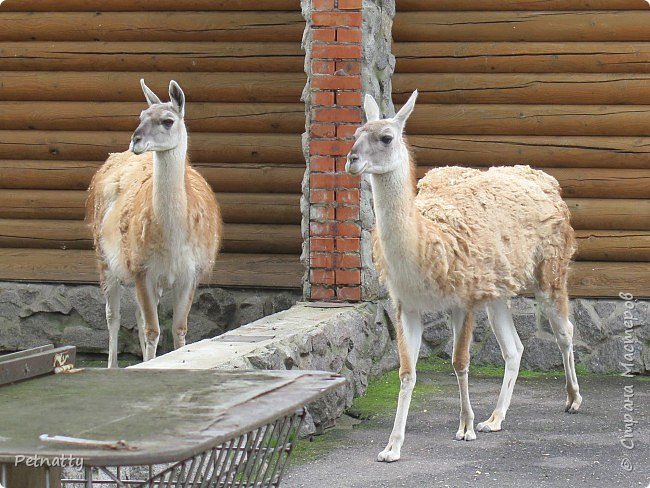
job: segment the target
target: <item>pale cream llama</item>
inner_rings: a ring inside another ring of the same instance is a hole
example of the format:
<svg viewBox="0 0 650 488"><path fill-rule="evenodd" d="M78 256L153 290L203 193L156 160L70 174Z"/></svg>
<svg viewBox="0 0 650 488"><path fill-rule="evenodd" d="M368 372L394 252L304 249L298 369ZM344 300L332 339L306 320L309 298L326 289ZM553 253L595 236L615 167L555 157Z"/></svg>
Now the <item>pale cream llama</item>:
<svg viewBox="0 0 650 488"><path fill-rule="evenodd" d="M219 246L222 226L219 208L211 188L201 175L190 166L187 154L188 138L184 121L185 97L179 85L172 80L169 87L170 102L164 103L140 80L149 108L141 112L139 125L133 134L129 152L111 154L95 175L90 186L86 210L87 219L92 228L96 252L100 262L100 279L106 299L106 316L109 333L109 367L117 367L118 335L120 324L120 301L123 283L134 283L138 309L136 315L144 361L155 358L160 332L157 308L162 289L171 288L173 296L173 329L174 349L185 345L188 317L198 280L213 268Z"/></svg>
<svg viewBox="0 0 650 488"><path fill-rule="evenodd" d="M568 316L567 273L576 245L567 207L561 199L558 182L549 175L526 166L489 168L486 172L458 167L433 169L419 182L417 196L413 161L403 134L406 121L413 109L417 95L417 90L394 118L380 120L380 110L374 99L367 95L363 104L368 122L355 133L356 141L348 156L346 170L351 174L369 173L375 208L374 259L399 313L398 336L401 387L394 426L387 446L378 456L379 462L399 460L410 401L416 378L416 365L423 331L421 312L432 310L450 310L453 334L453 365L459 385L461 405L460 424L455 439L472 440L476 438L468 390L469 351L473 329L473 309L479 305L486 306L490 323L500 346L506 367L498 402L490 418L478 424L478 431L492 432L501 430L518 374L523 347L514 326L507 300L525 290L533 290L551 325L563 357L567 391L566 412L577 412L581 402L575 369L572 344L573 328Z"/></svg>

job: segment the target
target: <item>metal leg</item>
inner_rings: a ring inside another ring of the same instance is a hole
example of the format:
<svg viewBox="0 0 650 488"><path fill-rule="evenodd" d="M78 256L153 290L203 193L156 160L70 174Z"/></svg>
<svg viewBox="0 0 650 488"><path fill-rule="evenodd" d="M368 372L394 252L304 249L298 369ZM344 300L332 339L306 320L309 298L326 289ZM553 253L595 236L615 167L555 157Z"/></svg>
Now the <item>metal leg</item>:
<svg viewBox="0 0 650 488"><path fill-rule="evenodd" d="M85 470L85 479L86 477L85 484L85 488L93 488L93 477L92 470L90 467L86 467Z"/></svg>
<svg viewBox="0 0 650 488"><path fill-rule="evenodd" d="M0 481L2 485L6 488L7 486L7 465L3 463L0 467Z"/></svg>

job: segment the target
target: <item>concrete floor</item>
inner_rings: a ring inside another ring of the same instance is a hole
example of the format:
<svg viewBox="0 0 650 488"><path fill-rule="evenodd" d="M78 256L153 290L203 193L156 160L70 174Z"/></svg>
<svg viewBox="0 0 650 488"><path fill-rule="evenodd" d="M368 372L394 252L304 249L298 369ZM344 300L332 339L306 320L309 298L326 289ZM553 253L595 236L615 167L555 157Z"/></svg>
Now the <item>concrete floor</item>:
<svg viewBox="0 0 650 488"><path fill-rule="evenodd" d="M360 422L348 418L314 442L309 457L301 449L284 476L283 488L316 487L340 488L427 487L557 487L568 488L582 486L593 488L628 487L648 487L650 483L650 383L647 378L634 379L612 376L583 376L579 378L584 401L579 414L564 414L564 378L560 376L533 379L519 378L503 431L496 433L477 433L477 440L470 442L452 440L458 424L459 403L455 377L447 373L419 373L418 381L436 384L441 390L413 401L400 461L390 464L375 462L377 453L383 449L392 426L392 409ZM495 404L501 382L496 377L470 377L470 392L477 423L488 418ZM627 451L620 443L624 429L624 385L633 385L633 410L635 448ZM621 468L625 458L632 464L631 472Z"/></svg>

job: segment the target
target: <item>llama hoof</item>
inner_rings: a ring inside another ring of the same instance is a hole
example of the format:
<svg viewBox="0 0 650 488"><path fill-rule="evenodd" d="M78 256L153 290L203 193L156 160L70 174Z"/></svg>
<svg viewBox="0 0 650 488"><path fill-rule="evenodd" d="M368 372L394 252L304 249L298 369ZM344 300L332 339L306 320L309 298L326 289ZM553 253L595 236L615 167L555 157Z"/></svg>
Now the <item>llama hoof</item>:
<svg viewBox="0 0 650 488"><path fill-rule="evenodd" d="M582 398L580 395L576 395L576 396L573 400L569 398L567 401L565 408L565 412L572 414L578 413L582 400Z"/></svg>
<svg viewBox="0 0 650 488"><path fill-rule="evenodd" d="M474 431L470 431L464 432L458 431L455 436L455 439L460 441L462 440L467 441L471 441L476 440L476 435Z"/></svg>
<svg viewBox="0 0 650 488"><path fill-rule="evenodd" d="M487 422L482 422L477 425L477 427L478 431L486 433L495 432L501 431L502 429L500 424L501 423L485 421Z"/></svg>
<svg viewBox="0 0 650 488"><path fill-rule="evenodd" d="M386 449L378 454L377 459L378 462L394 462L400 459L400 454L398 450L394 450L387 447Z"/></svg>

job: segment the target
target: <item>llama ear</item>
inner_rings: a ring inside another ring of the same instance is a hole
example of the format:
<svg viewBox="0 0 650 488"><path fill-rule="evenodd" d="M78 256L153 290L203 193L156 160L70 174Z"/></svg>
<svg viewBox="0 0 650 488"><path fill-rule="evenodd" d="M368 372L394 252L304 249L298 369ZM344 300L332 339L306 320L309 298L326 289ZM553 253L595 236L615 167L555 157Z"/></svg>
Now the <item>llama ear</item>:
<svg viewBox="0 0 650 488"><path fill-rule="evenodd" d="M403 129L407 120L411 114L414 108L415 102L417 98L418 94L418 90L415 90L410 97L406 103L399 111L396 115L395 119L402 128Z"/></svg>
<svg viewBox="0 0 650 488"><path fill-rule="evenodd" d="M380 108L375 100L370 94L366 94L364 101L364 109L366 117L367 122L379 120L381 116Z"/></svg>
<svg viewBox="0 0 650 488"><path fill-rule="evenodd" d="M144 79L140 79L140 83L147 102L149 106L156 104L160 104L162 102L161 101L155 93L145 84Z"/></svg>
<svg viewBox="0 0 650 488"><path fill-rule="evenodd" d="M171 101L174 108L180 115L182 117L184 116L185 96L181 88L177 82L171 79L169 87L169 96Z"/></svg>

